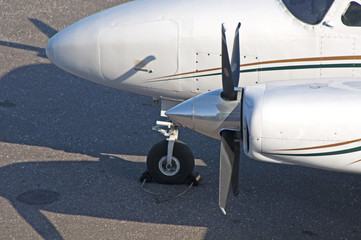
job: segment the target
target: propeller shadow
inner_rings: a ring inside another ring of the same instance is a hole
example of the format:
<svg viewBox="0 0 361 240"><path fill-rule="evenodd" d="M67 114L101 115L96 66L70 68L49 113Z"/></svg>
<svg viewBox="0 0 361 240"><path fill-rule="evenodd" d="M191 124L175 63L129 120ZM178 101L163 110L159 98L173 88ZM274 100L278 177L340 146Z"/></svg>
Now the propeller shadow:
<svg viewBox="0 0 361 240"><path fill-rule="evenodd" d="M36 55L43 58L47 58L45 51L45 49L43 48L36 47L24 44L17 43L5 41L0 40L0 45L3 46L24 50L35 52L38 54Z"/></svg>
<svg viewBox="0 0 361 240"><path fill-rule="evenodd" d="M32 18L28 18L28 19L33 25L50 39L51 37L55 35L58 31L53 28L47 24L37 19Z"/></svg>
<svg viewBox="0 0 361 240"><path fill-rule="evenodd" d="M38 54L36 55L43 58L47 58L44 48L35 47L30 45L5 41L0 40L0 46L4 46L12 48L20 49L35 52ZM49 38L50 38L58 32L58 31L53 28L52 27L37 19L31 18L27 19L38 29L43 33Z"/></svg>

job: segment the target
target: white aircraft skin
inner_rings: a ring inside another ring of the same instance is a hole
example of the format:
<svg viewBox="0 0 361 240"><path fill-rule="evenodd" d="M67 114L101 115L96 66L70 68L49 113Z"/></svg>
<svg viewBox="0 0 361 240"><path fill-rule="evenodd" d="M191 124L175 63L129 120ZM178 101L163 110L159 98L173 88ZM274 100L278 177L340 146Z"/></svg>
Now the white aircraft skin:
<svg viewBox="0 0 361 240"><path fill-rule="evenodd" d="M232 182L233 193L237 193L239 150L239 141L243 140L243 149L248 156L254 159L268 162L292 164L353 173L361 173L361 18L355 26L346 25L344 20L350 6L356 6L358 18L361 8L361 0L335 0L323 18L313 25L302 22L292 14L281 0L206 0L137 0L98 13L74 24L55 35L48 43L46 52L50 60L59 67L78 76L103 85L167 101L185 101L164 113L175 122L208 136L221 140L220 207L224 213L229 188ZM188 150L174 146L178 135L173 126L167 145L158 146L148 154L147 166L153 166L154 172L162 175L161 183L185 170L181 152ZM237 57L228 65L224 63L226 46L231 44L225 40L220 41L222 23L232 29L240 23L239 35L237 26L235 42L240 42L240 50L235 51ZM240 65L239 83L234 73L238 71L236 65ZM307 4L311 1L295 0L295 4ZM316 5L323 4L332 0L318 0ZM189 163L188 170L193 171L194 163Z"/></svg>
<svg viewBox="0 0 361 240"><path fill-rule="evenodd" d="M221 88L220 77L220 26L223 22L228 28L233 29L239 21L243 24L240 30L241 58L241 74L240 85L245 86L277 80L311 79L337 77L361 77L361 27L348 27L342 23L341 17L351 1L335 0L322 22L315 25L306 24L294 17L280 0L227 0L223 1L213 0L180 0L176 1L158 0L137 0L104 11L77 22L59 33L50 40L47 47L47 54L50 60L63 69L83 78L111 87L156 98L184 100L206 92Z"/></svg>

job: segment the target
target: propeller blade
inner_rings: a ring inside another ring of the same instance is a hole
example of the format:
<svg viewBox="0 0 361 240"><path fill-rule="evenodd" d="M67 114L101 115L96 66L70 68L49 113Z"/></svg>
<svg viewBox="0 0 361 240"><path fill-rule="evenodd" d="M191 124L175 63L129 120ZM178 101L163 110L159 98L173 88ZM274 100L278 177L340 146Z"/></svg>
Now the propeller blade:
<svg viewBox="0 0 361 240"><path fill-rule="evenodd" d="M223 130L221 133L220 165L219 194L219 205L223 213L226 214L225 208L229 192L230 185L232 184L232 189L235 196L239 194L238 187L239 168L240 160L240 136L237 136L239 132L228 130ZM239 23L236 29L232 54L232 68L229 61L226 37L223 23L222 25L222 81L223 89L222 96L223 98L231 101L237 99L236 91L234 89L234 85L238 86L240 71L239 72L240 64L239 28L242 25Z"/></svg>
<svg viewBox="0 0 361 240"><path fill-rule="evenodd" d="M234 140L234 160L233 164L231 181L232 187L232 191L234 196L237 196L239 193L238 185L239 181L239 175L240 157L240 142L238 142L235 138Z"/></svg>
<svg viewBox="0 0 361 240"><path fill-rule="evenodd" d="M239 82L240 70L240 50L239 35L239 31L241 24L242 23L238 23L235 33L233 48L232 54L231 67L234 85L236 87L238 87Z"/></svg>
<svg viewBox="0 0 361 240"><path fill-rule="evenodd" d="M224 25L222 23L222 84L223 90L222 97L228 100L235 100L236 95L234 89L234 85L233 80L232 71L229 59L227 44Z"/></svg>
<svg viewBox="0 0 361 240"><path fill-rule="evenodd" d="M232 184L233 195L238 195L238 181L239 165L240 143L235 141L236 139L236 132L232 131L225 130L221 132L221 138L220 161L220 169L219 192L219 205L223 213L226 214L225 208L231 182Z"/></svg>

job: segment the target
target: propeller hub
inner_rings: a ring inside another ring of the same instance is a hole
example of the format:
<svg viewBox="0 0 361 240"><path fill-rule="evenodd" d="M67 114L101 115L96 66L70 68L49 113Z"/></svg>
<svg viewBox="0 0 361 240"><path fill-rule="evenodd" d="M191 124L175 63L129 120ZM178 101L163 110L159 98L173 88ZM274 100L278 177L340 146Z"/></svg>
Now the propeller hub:
<svg viewBox="0 0 361 240"><path fill-rule="evenodd" d="M174 107L166 112L165 114L174 121L197 132L216 139L220 139L220 132L223 130L241 131L241 99L242 89L235 88L235 91L238 95L236 100L232 101L229 101L222 98L222 89L216 90L196 97L188 100Z"/></svg>

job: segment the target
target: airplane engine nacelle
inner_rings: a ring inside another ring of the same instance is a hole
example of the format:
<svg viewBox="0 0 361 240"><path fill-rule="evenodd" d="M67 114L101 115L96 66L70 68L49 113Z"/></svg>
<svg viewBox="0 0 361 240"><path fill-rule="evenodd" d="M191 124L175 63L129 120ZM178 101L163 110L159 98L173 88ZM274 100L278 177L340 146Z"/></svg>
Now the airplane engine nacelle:
<svg viewBox="0 0 361 240"><path fill-rule="evenodd" d="M361 82L349 79L344 80L336 79L321 81L294 81L276 82L249 87L244 90L243 103L243 143L245 153L250 157L258 160L301 165L331 170L360 173L361 167Z"/></svg>

